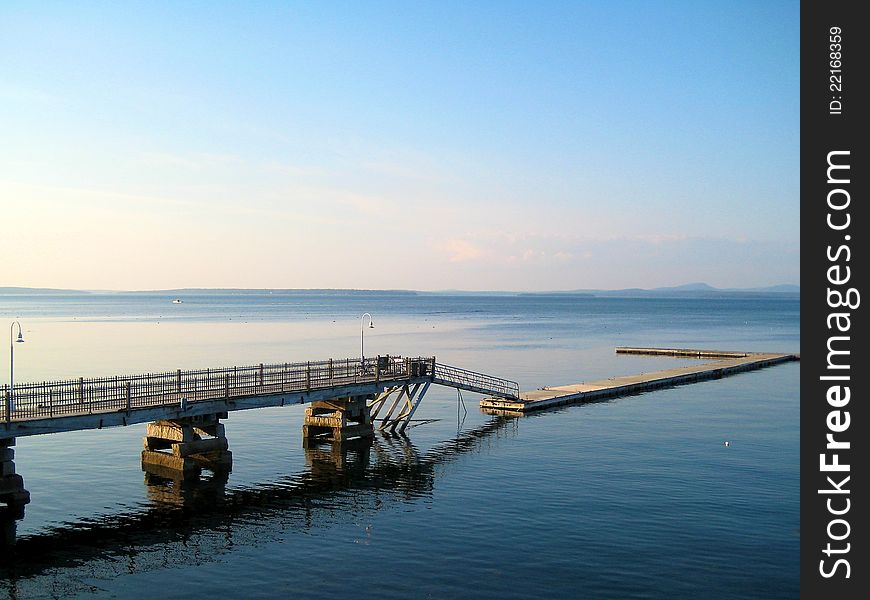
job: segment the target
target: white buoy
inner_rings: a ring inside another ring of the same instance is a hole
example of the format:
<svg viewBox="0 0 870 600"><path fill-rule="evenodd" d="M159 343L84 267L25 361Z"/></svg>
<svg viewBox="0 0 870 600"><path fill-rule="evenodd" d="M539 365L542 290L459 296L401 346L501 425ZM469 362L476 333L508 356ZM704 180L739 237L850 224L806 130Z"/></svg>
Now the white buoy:
<svg viewBox="0 0 870 600"><path fill-rule="evenodd" d="M724 444L725 447L730 447L730 441L725 441Z"/></svg>

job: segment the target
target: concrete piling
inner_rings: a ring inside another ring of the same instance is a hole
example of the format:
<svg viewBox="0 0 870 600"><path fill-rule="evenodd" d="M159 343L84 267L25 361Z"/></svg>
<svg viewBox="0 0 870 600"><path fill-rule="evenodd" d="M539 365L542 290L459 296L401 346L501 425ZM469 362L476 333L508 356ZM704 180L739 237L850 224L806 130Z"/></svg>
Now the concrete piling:
<svg viewBox="0 0 870 600"><path fill-rule="evenodd" d="M147 423L146 434L143 441L142 468L147 472L173 472L185 477L200 475L202 467L216 472L221 471L230 471L232 464L232 454L229 450L224 425L218 421L227 418L227 412Z"/></svg>
<svg viewBox="0 0 870 600"><path fill-rule="evenodd" d="M23 506L30 502L30 494L24 487L24 480L15 470L14 455L15 438L1 438L0 443L0 501L6 504L13 513L21 512L23 517Z"/></svg>
<svg viewBox="0 0 870 600"><path fill-rule="evenodd" d="M342 442L353 438L364 437L372 437L374 433L369 406L367 402L370 396L352 396L314 402L306 409L302 435L306 439L318 439L335 442Z"/></svg>

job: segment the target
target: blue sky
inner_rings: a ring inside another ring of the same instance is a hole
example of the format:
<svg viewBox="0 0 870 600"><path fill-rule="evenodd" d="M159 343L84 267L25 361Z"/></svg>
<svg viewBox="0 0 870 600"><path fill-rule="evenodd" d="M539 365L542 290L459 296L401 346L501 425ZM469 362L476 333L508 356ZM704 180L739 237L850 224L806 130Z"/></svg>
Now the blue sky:
<svg viewBox="0 0 870 600"><path fill-rule="evenodd" d="M0 205L14 228L0 240L0 285L128 289L172 287L341 287L439 289L552 289L646 287L702 281L725 288L799 282L799 4L795 2L722 2L513 2L5 3L0 10Z"/></svg>

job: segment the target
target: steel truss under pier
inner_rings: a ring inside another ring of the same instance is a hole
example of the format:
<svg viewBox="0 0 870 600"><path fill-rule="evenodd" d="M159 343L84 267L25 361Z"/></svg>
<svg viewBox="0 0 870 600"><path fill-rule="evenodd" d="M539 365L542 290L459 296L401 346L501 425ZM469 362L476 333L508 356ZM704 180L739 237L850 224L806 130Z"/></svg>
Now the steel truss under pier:
<svg viewBox="0 0 870 600"><path fill-rule="evenodd" d="M406 385L389 388L376 397L369 405L372 421L376 419L380 412L387 404L389 399L394 393L398 392L386 414L381 420L379 430L388 430L392 433L402 434L408 426L413 416L423 399L432 382L416 383L413 387ZM394 418L393 415L398 407L402 407Z"/></svg>

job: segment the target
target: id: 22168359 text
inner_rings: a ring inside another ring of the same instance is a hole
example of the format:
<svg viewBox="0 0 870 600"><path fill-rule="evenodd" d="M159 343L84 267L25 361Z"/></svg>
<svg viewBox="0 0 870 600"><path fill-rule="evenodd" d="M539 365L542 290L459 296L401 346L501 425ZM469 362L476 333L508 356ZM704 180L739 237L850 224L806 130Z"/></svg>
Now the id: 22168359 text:
<svg viewBox="0 0 870 600"><path fill-rule="evenodd" d="M829 114L834 115L838 115L842 113L843 100L843 60L842 31L840 27L834 26L829 28L829 89L831 93L831 99L829 103Z"/></svg>

